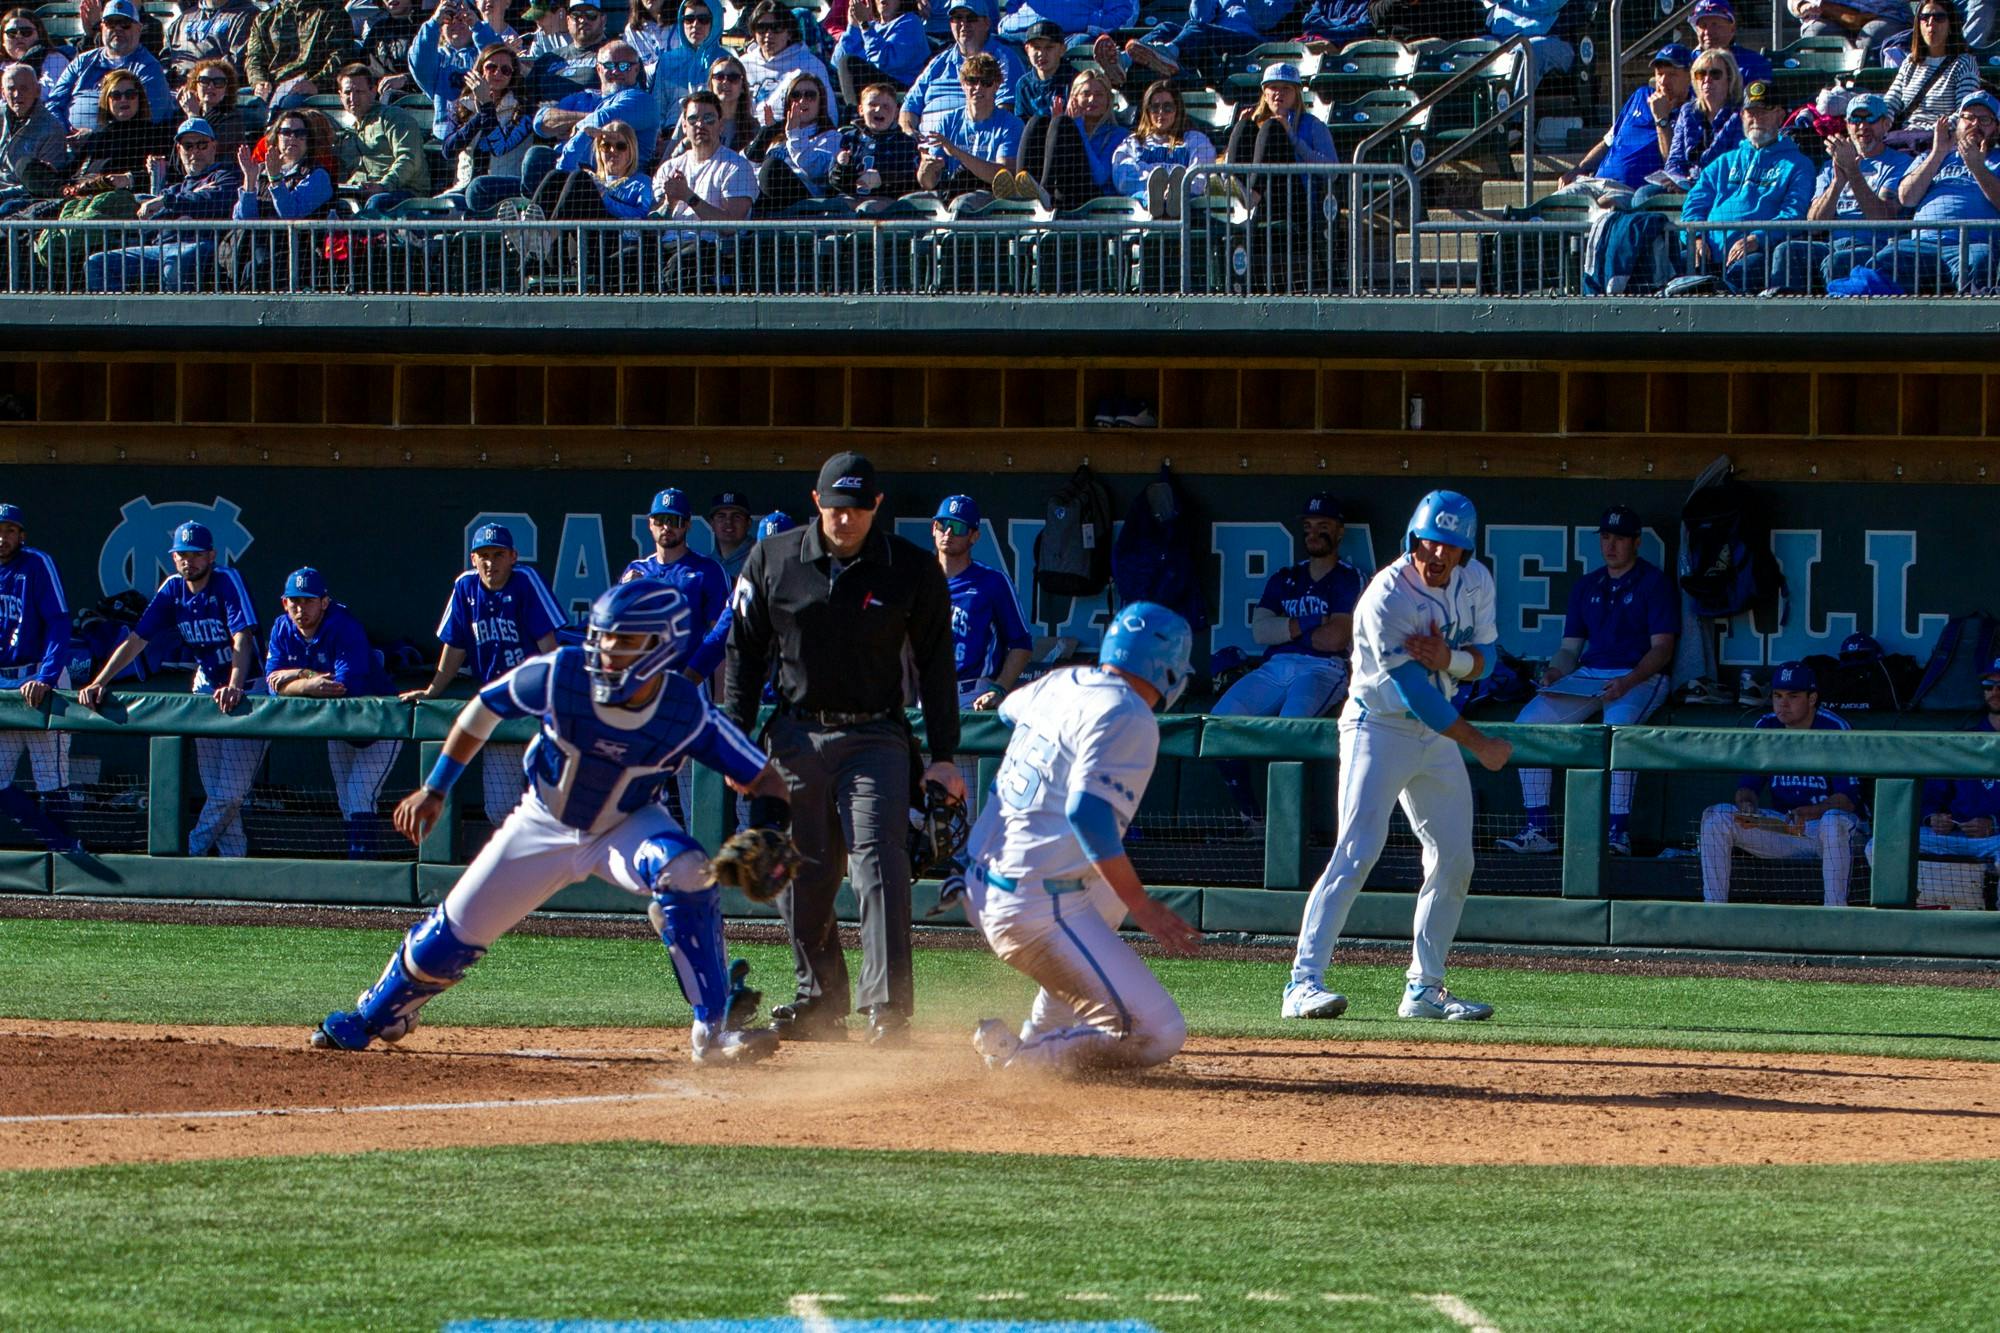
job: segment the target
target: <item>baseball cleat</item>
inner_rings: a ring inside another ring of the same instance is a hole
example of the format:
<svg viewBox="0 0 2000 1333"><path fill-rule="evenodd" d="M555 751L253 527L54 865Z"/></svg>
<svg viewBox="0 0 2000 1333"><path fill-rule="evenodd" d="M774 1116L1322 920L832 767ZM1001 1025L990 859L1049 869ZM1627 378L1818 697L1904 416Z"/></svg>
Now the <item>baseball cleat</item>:
<svg viewBox="0 0 2000 1333"><path fill-rule="evenodd" d="M781 1044L781 1039L773 1029L765 1028L723 1030L718 1034L711 1034L698 1024L694 1030L693 1061L697 1064L748 1064L757 1062L775 1053Z"/></svg>
<svg viewBox="0 0 2000 1333"><path fill-rule="evenodd" d="M1293 981L1286 987L1281 1007L1281 1017L1288 1019L1333 1019L1344 1013L1348 1006L1346 997L1328 990L1316 981Z"/></svg>
<svg viewBox="0 0 2000 1333"><path fill-rule="evenodd" d="M315 1049L329 1049L355 1051L363 1050L370 1044L371 1038L358 1014L347 1012L333 1012L313 1030L309 1038L310 1046Z"/></svg>
<svg viewBox="0 0 2000 1333"><path fill-rule="evenodd" d="M1003 1068L1020 1049L1021 1041L1001 1019L991 1018L980 1021L976 1028L971 1041L990 1069Z"/></svg>
<svg viewBox="0 0 2000 1333"><path fill-rule="evenodd" d="M1620 830L1609 834L1608 839L1608 851L1615 856L1624 856L1628 857L1633 855L1633 846L1629 832Z"/></svg>
<svg viewBox="0 0 2000 1333"><path fill-rule="evenodd" d="M1398 1010L1399 1018L1454 1021L1484 1021L1494 1014L1493 1006L1464 999L1454 995L1442 986L1424 986L1412 983L1407 988Z"/></svg>
<svg viewBox="0 0 2000 1333"><path fill-rule="evenodd" d="M772 1026L784 1040L843 1042L848 1040L844 1015L832 1012L829 1003L817 998L800 998L790 1004L774 1006L771 1011Z"/></svg>
<svg viewBox="0 0 2000 1333"><path fill-rule="evenodd" d="M1546 837L1540 828L1534 825L1527 825L1515 837L1496 839L1496 846L1510 852L1525 854L1542 854L1553 853L1559 850L1558 844Z"/></svg>

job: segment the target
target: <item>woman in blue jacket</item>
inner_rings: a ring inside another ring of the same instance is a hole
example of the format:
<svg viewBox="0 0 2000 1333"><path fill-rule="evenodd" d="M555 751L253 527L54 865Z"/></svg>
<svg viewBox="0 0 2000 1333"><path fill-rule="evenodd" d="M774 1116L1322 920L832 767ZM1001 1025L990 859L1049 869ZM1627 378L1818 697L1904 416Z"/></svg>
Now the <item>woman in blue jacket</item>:
<svg viewBox="0 0 2000 1333"><path fill-rule="evenodd" d="M1663 173L1679 189L1688 189L1706 165L1731 151L1744 138L1739 111L1744 96L1741 77L1733 57L1726 49L1701 52L1692 66L1693 95L1682 105L1675 119L1671 144Z"/></svg>
<svg viewBox="0 0 2000 1333"><path fill-rule="evenodd" d="M325 163L335 161L331 126L323 116L311 110L292 109L279 113L269 129L265 159L259 163L254 145L244 144L237 149L237 164L242 179L232 216L242 221L311 219L327 213L335 190ZM278 279L278 270L272 261L275 239L271 231L252 230L239 245L239 272L244 291L264 290Z"/></svg>

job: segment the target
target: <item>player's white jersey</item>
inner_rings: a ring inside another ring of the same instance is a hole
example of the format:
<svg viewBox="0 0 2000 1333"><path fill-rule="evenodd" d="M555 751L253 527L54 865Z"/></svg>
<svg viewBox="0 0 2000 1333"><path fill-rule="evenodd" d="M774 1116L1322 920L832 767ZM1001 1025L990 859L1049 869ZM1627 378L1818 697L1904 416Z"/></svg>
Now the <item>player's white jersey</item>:
<svg viewBox="0 0 2000 1333"><path fill-rule="evenodd" d="M1369 714L1408 717L1408 708L1388 673L1411 659L1403 644L1410 635L1439 634L1455 649L1497 641L1495 586L1490 571L1474 558L1454 569L1446 588L1428 587L1413 556L1406 553L1373 576L1354 611L1350 690L1343 716L1361 717ZM1445 672L1430 672L1430 680L1447 700L1456 692L1459 683Z"/></svg>
<svg viewBox="0 0 2000 1333"><path fill-rule="evenodd" d="M1067 821L1066 808L1072 794L1094 794L1112 805L1121 832L1131 824L1153 771L1159 746L1158 724L1149 706L1123 680L1097 666L1060 669L1006 696L999 711L1014 729L988 805L998 818L982 816L969 853L1009 879L1078 877L1092 865Z"/></svg>

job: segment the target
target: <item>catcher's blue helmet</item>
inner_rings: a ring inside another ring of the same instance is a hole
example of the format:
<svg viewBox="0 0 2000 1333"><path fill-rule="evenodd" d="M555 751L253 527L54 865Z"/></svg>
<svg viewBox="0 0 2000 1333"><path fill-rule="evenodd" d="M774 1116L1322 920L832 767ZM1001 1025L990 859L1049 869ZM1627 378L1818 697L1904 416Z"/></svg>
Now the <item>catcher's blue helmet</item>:
<svg viewBox="0 0 2000 1333"><path fill-rule="evenodd" d="M691 635L692 613L688 601L678 589L657 580L639 579L614 585L598 597L592 605L585 634L586 667L595 702L615 704L627 702L643 684L686 655ZM649 637L636 659L620 669L607 668L602 661L603 636L612 634Z"/></svg>
<svg viewBox="0 0 2000 1333"><path fill-rule="evenodd" d="M1420 539L1435 541L1471 552L1476 550L1475 541L1477 518L1474 504L1462 494L1448 490L1436 490L1426 495L1419 503L1411 518L1406 535L1405 551L1413 549L1415 540Z"/></svg>
<svg viewBox="0 0 2000 1333"><path fill-rule="evenodd" d="M1099 665L1116 667L1144 680L1160 692L1159 711L1169 709L1184 690L1191 675L1192 631L1183 616L1157 603L1141 601L1128 604L1119 611L1104 636L1099 657Z"/></svg>

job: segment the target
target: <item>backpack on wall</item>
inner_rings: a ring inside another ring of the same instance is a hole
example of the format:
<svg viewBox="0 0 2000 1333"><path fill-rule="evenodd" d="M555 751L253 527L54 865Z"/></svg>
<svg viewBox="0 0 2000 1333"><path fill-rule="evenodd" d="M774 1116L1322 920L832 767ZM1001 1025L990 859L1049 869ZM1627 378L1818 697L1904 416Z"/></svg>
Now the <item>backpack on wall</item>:
<svg viewBox="0 0 2000 1333"><path fill-rule="evenodd" d="M1047 594L1076 598L1093 596L1103 591L1111 579L1112 525L1109 493L1085 464L1047 500L1044 527L1035 542L1036 587Z"/></svg>
<svg viewBox="0 0 2000 1333"><path fill-rule="evenodd" d="M1112 557L1113 574L1120 605L1142 600L1156 602L1184 616L1195 634L1200 636L1209 623L1194 551L1199 549L1183 499L1167 466L1162 465L1157 478L1146 486L1130 508L1114 542Z"/></svg>
<svg viewBox="0 0 2000 1333"><path fill-rule="evenodd" d="M1761 516L1759 502L1750 489L1734 479L1733 468L1691 494L1680 515L1686 544L1679 583L1697 617L1721 619L1772 606L1787 592L1785 578L1770 545L1769 523Z"/></svg>

